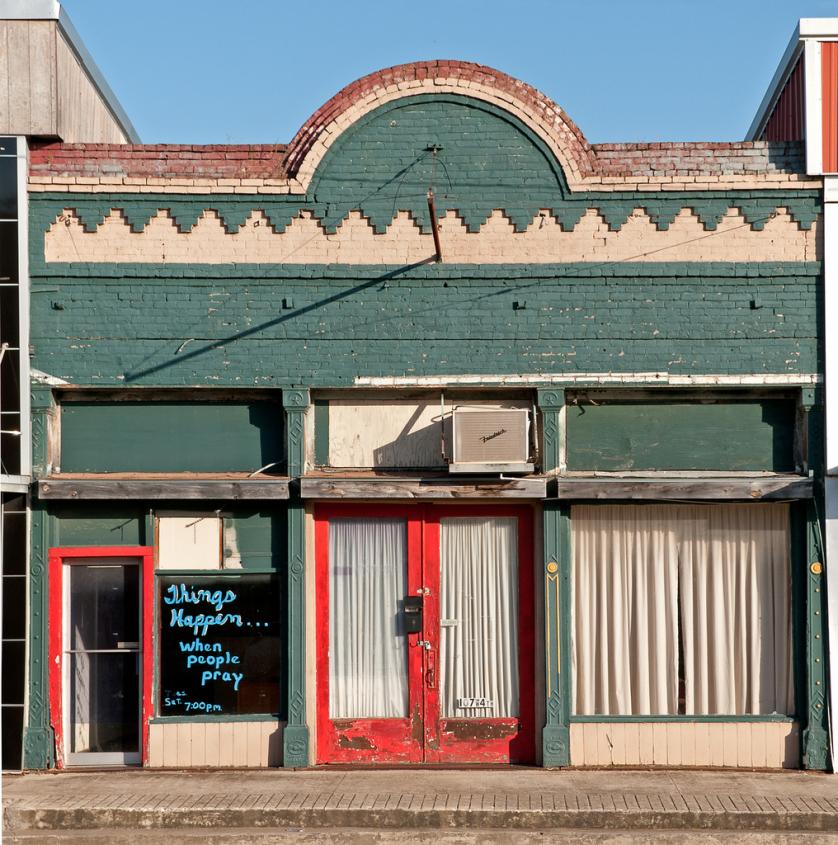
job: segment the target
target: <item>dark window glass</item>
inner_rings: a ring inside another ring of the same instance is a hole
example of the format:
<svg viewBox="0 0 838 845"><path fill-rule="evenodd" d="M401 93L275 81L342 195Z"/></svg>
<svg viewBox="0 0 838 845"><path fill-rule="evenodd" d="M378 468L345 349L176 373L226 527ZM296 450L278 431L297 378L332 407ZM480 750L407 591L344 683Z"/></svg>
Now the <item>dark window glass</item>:
<svg viewBox="0 0 838 845"><path fill-rule="evenodd" d="M17 139L14 137L0 137L0 155L16 155L17 151Z"/></svg>
<svg viewBox="0 0 838 845"><path fill-rule="evenodd" d="M20 475L21 470L20 453L20 436L12 434L0 434L0 454L2 458L0 465L2 472L11 475ZM20 422L18 416L3 415L3 425L9 425L13 430L18 430Z"/></svg>
<svg viewBox="0 0 838 845"><path fill-rule="evenodd" d="M22 766L22 749L23 707L2 706L2 721L2 769L7 770L20 770Z"/></svg>
<svg viewBox="0 0 838 845"><path fill-rule="evenodd" d="M0 219L17 219L17 159L13 157L0 157Z"/></svg>
<svg viewBox="0 0 838 845"><path fill-rule="evenodd" d="M13 347L19 347L18 287L0 286L0 342L8 344ZM3 285L2 279L0 279L0 285Z"/></svg>
<svg viewBox="0 0 838 845"><path fill-rule="evenodd" d="M25 674L24 670L25 642L2 642L2 704L24 704L24 684Z"/></svg>
<svg viewBox="0 0 838 845"><path fill-rule="evenodd" d="M159 713L163 715L280 713L281 632L279 582L274 575L244 575L232 577L201 576L185 577L166 576L159 579L158 596L160 683Z"/></svg>
<svg viewBox="0 0 838 845"><path fill-rule="evenodd" d="M26 517L25 513L10 511L9 505L4 503L2 550L3 575L25 575L26 569L25 553L26 547Z"/></svg>
<svg viewBox="0 0 838 845"><path fill-rule="evenodd" d="M26 627L26 578L22 576L8 576L3 578L3 590L2 607L3 611L2 628L2 639L24 639Z"/></svg>
<svg viewBox="0 0 838 845"><path fill-rule="evenodd" d="M0 283L19 283L18 263L19 259L18 250L18 222L0 222Z"/></svg>

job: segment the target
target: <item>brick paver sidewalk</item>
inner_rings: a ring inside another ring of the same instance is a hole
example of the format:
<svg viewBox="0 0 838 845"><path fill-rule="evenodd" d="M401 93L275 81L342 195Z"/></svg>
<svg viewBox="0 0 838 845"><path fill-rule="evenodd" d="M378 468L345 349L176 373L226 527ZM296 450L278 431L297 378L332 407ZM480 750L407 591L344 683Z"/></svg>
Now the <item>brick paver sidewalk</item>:
<svg viewBox="0 0 838 845"><path fill-rule="evenodd" d="M479 828L528 830L593 829L607 830L838 831L838 776L800 772L762 773L676 771L648 772L610 771L549 771L533 769L435 771L436 770L279 770L204 772L125 771L23 775L6 777L3 782L4 828L8 832L34 830L172 828L267 828L308 827L339 828Z"/></svg>

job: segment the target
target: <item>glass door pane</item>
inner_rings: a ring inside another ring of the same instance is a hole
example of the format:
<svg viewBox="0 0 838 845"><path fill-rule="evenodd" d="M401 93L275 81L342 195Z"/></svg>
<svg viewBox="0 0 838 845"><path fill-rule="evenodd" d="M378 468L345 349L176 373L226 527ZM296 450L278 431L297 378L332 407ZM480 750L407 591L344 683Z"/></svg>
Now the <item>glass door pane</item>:
<svg viewBox="0 0 838 845"><path fill-rule="evenodd" d="M85 565L77 563L70 565L70 649L88 651L139 647L139 566L115 564L110 560L105 564Z"/></svg>
<svg viewBox="0 0 838 845"><path fill-rule="evenodd" d="M70 655L70 682L71 722L70 753L114 753L139 752L139 657L137 653L110 653L83 652Z"/></svg>
<svg viewBox="0 0 838 845"><path fill-rule="evenodd" d="M87 558L65 565L65 579L68 603L64 661L68 762L72 764L98 764L140 762L141 649L140 644L140 568L136 559Z"/></svg>
<svg viewBox="0 0 838 845"><path fill-rule="evenodd" d="M405 519L344 518L329 521L329 714L332 719L376 718L404 718L408 717L407 638L404 634L401 609L407 592L407 524Z"/></svg>
<svg viewBox="0 0 838 845"><path fill-rule="evenodd" d="M518 645L518 522L517 518L465 517L440 519L440 711L443 718L482 718L513 717L519 714Z"/></svg>

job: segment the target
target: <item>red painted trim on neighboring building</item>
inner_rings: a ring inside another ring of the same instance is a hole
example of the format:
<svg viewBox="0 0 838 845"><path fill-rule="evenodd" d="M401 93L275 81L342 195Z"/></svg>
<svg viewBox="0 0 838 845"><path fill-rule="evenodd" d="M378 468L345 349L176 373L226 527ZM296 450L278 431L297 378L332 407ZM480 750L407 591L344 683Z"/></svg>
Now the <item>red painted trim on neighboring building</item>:
<svg viewBox="0 0 838 845"><path fill-rule="evenodd" d="M61 769L65 767L63 695L63 654L64 620L63 565L82 558L136 557L141 559L141 569L143 660L141 759L144 765L148 758L148 721L151 715L151 700L153 663L152 638L154 568L153 563L153 548L148 546L108 547L58 547L49 549L49 582L48 601L49 691L50 721L55 735L55 767Z"/></svg>
<svg viewBox="0 0 838 845"><path fill-rule="evenodd" d="M804 61L800 57L788 78L776 102L772 113L765 125L762 135L762 140L769 141L800 141L804 140L805 116L804 112L805 92Z"/></svg>
<svg viewBox="0 0 838 845"><path fill-rule="evenodd" d="M821 42L822 86L822 154L823 172L828 173L838 172L838 42Z"/></svg>

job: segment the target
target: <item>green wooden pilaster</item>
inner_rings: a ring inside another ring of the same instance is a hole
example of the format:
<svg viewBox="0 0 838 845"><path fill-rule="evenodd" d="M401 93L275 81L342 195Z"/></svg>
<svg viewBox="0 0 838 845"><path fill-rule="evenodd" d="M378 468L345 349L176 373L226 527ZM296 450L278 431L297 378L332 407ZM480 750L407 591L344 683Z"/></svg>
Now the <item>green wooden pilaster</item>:
<svg viewBox="0 0 838 845"><path fill-rule="evenodd" d="M569 508L553 498L544 502L543 521L543 538L544 618L546 721L542 736L542 755L545 768L569 765L570 662L569 657L570 633L569 601L570 591L570 529ZM542 471L547 474L554 473L559 469L562 438L561 413L565 401L564 390L539 389L538 402L542 420Z"/></svg>
<svg viewBox="0 0 838 845"><path fill-rule="evenodd" d="M286 413L288 475L292 480L292 494L288 504L288 529L287 612L288 616L287 633L288 640L287 653L288 716L283 738L284 747L283 762L286 767L309 766L309 732L306 719L305 658L305 513L299 490L299 478L305 471L305 415L310 403L309 390L283 390L283 403Z"/></svg>
<svg viewBox="0 0 838 845"><path fill-rule="evenodd" d="M826 598L824 568L824 550L822 544L822 529L814 503L809 503L807 507L806 530L805 586L806 618L806 699L803 714L806 724L803 734L803 764L806 769L824 770L828 769L829 745L826 698L827 680L826 639Z"/></svg>
<svg viewBox="0 0 838 845"><path fill-rule="evenodd" d="M48 684L48 551L51 544L51 520L44 507L37 499L33 499L31 511L31 543L29 563L29 688L27 716L23 747L23 765L25 769L45 769L54 765L54 737L50 722ZM33 470L36 478L48 472L48 442L51 417L55 412L51 389L33 385L32 394L32 430Z"/></svg>
<svg viewBox="0 0 838 845"><path fill-rule="evenodd" d="M801 391L801 401L806 427L806 467L815 477L815 499L805 505L803 559L799 562L798 573L804 586L801 590L805 617L805 696L800 709L804 723L802 757L804 768L826 771L829 764L829 741L827 711L826 591L825 576L826 561L823 534L825 527L820 518L824 510L823 485L823 427L824 417L823 392L821 388L806 388Z"/></svg>

